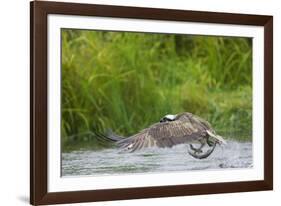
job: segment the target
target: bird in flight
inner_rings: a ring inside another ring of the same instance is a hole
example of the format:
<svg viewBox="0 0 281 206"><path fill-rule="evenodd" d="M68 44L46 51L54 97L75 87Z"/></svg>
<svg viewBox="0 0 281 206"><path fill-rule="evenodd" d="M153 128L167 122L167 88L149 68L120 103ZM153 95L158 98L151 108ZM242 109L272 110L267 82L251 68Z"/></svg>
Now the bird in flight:
<svg viewBox="0 0 281 206"><path fill-rule="evenodd" d="M167 115L163 117L160 121L142 130L138 133L126 138L115 134L110 131L107 135L96 132L94 133L98 136L114 142L117 146L117 147L133 152L144 148L156 146L162 148L170 148L175 145L182 144L189 144L188 153L193 157L199 159L203 159L208 157L214 150L217 144L226 144L226 142L221 136L217 135L215 131L207 121L191 113L186 112L181 114L173 115ZM196 148L192 143L198 143L201 145ZM209 148L205 153L203 150L207 145Z"/></svg>

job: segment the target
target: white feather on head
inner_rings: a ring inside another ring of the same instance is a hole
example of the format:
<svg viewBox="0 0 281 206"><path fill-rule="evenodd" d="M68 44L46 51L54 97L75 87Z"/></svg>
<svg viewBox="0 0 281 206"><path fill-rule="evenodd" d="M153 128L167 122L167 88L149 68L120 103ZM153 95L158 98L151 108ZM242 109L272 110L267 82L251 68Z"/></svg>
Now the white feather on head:
<svg viewBox="0 0 281 206"><path fill-rule="evenodd" d="M177 115L167 114L169 115L165 115L165 119L166 118L170 120L174 120L175 119Z"/></svg>

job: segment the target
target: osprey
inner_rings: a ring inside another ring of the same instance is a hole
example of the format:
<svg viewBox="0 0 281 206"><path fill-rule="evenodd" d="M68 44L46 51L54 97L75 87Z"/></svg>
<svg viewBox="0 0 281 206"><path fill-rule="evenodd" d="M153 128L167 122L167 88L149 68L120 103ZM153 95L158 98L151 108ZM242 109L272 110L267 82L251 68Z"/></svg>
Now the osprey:
<svg viewBox="0 0 281 206"><path fill-rule="evenodd" d="M214 150L217 144L226 144L226 141L214 131L209 123L201 118L193 114L185 112L180 114L174 115L167 115L162 118L159 122L154 124L149 127L144 129L138 133L126 138L122 137L111 132L109 134L105 135L95 132L97 136L105 138L114 142L120 148L128 150L132 152L139 150L143 148L151 147L156 146L162 148L168 147L172 147L178 144L189 143L188 153L195 158L200 159L207 158ZM209 149L204 153L202 149L208 144ZM200 145L197 149L192 143L199 143Z"/></svg>

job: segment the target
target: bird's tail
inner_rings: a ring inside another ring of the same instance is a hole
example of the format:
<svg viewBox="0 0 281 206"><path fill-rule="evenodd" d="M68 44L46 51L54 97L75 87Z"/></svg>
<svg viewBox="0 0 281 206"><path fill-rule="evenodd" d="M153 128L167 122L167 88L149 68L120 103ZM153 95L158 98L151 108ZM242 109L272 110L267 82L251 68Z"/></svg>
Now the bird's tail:
<svg viewBox="0 0 281 206"><path fill-rule="evenodd" d="M116 134L111 131L113 130L108 130L106 133L106 134L101 133L96 131L94 132L97 137L103 140L108 142L109 141L113 142L118 148L129 150L132 152L139 148L134 146L138 145L134 143L137 143L134 140L134 136L128 137L126 138Z"/></svg>

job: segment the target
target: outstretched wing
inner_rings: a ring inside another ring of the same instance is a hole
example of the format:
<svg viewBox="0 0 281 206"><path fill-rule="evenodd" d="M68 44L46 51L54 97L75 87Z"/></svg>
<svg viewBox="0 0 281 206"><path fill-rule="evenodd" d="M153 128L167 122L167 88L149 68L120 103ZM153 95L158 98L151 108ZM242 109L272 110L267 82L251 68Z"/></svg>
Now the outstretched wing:
<svg viewBox="0 0 281 206"><path fill-rule="evenodd" d="M175 121L161 123L157 123L148 128L141 131L141 132L123 140L118 141L117 145L122 148L125 148L133 152L134 151L147 147L155 146L162 147L171 147L175 145L185 143L192 142L201 138L208 135L207 131L212 131L211 127L210 127L209 123L196 116L194 116L189 113L185 114L185 113L178 117Z"/></svg>
<svg viewBox="0 0 281 206"><path fill-rule="evenodd" d="M121 148L127 149L131 151L132 152L138 150L142 148L148 147L152 147L156 145L156 142L154 138L148 134L149 132L149 128L147 129L145 129L138 133L130 137L124 139L117 142L117 146Z"/></svg>

